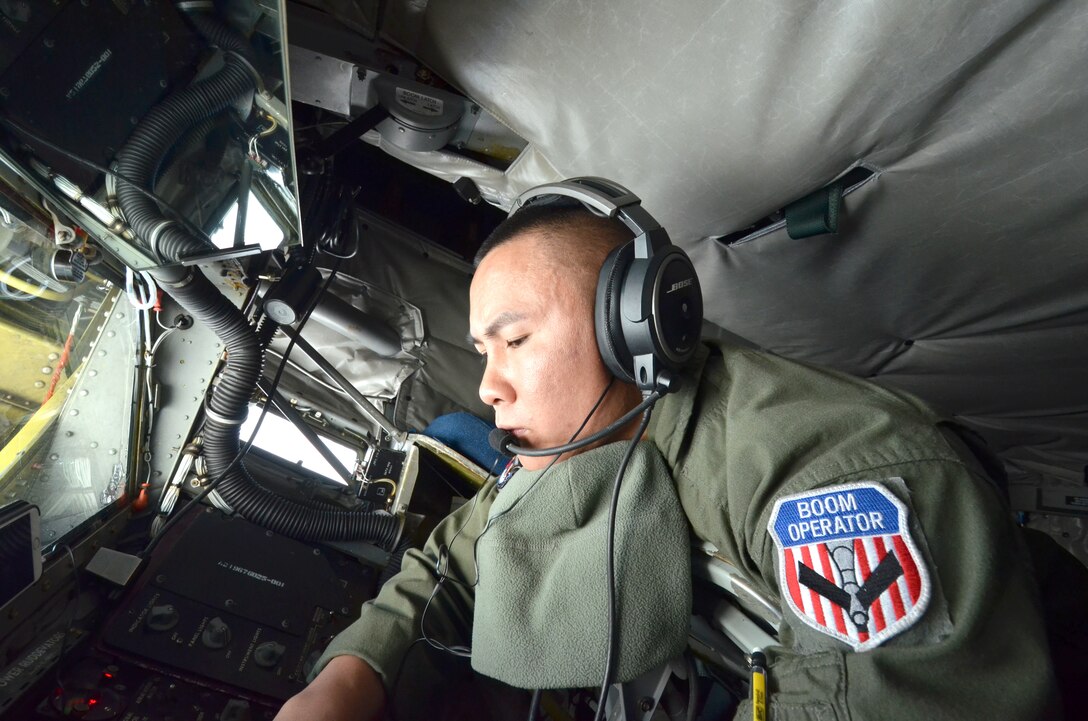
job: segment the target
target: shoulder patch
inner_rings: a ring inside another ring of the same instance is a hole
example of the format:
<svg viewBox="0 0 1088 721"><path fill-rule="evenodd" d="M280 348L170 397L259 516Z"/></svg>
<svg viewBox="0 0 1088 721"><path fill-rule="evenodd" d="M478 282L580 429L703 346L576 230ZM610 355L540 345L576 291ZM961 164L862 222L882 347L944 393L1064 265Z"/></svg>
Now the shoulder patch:
<svg viewBox="0 0 1088 721"><path fill-rule="evenodd" d="M767 528L777 547L780 591L788 606L805 624L860 651L871 649L912 626L923 614L931 597L931 584L923 558L909 533L906 507L891 491L875 482L862 482L814 490L777 499Z"/></svg>

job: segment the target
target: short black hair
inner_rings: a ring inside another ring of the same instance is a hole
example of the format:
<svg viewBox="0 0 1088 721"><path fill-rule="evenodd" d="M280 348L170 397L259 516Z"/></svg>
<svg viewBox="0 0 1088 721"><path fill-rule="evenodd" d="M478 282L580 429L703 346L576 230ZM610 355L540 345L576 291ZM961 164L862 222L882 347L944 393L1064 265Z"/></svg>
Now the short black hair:
<svg viewBox="0 0 1088 721"><path fill-rule="evenodd" d="M594 239L602 240L611 248L630 240L633 235L620 221L598 216L576 201L530 205L520 210L499 224L484 241L475 256L473 264L476 268L490 252L525 233L540 233L551 238L565 231L586 235Z"/></svg>

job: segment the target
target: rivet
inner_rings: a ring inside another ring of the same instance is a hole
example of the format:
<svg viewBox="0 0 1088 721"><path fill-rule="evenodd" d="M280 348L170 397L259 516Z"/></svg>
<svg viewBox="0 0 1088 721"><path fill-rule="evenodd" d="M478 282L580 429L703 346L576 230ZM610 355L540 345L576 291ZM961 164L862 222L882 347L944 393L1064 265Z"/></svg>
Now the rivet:
<svg viewBox="0 0 1088 721"><path fill-rule="evenodd" d="M99 445L98 442L92 442L89 444L91 449L97 449Z"/></svg>
<svg viewBox="0 0 1088 721"><path fill-rule="evenodd" d="M100 357L103 357L107 355L106 351L104 350L99 350L97 355Z"/></svg>
<svg viewBox="0 0 1088 721"><path fill-rule="evenodd" d="M82 397L86 397L89 393L89 391L85 389L83 389L79 391L79 396Z"/></svg>
<svg viewBox="0 0 1088 721"><path fill-rule="evenodd" d="M41 388L45 387L45 382L39 380L34 383L35 388Z"/></svg>
<svg viewBox="0 0 1088 721"><path fill-rule="evenodd" d="M79 413L78 409L71 409L70 411L70 415L73 416L77 416Z"/></svg>
<svg viewBox="0 0 1088 721"><path fill-rule="evenodd" d="M43 374L51 374L54 370L50 367L46 366L41 368L41 370Z"/></svg>
<svg viewBox="0 0 1088 721"><path fill-rule="evenodd" d="M106 335L109 339L116 336L116 332L111 330L106 333Z"/></svg>
<svg viewBox="0 0 1088 721"><path fill-rule="evenodd" d="M112 448L108 451L109 455L117 455L118 451L117 449L113 448Z"/></svg>
<svg viewBox="0 0 1088 721"><path fill-rule="evenodd" d="M47 357L49 361L54 361L59 359L59 354L55 352L50 352Z"/></svg>
<svg viewBox="0 0 1088 721"><path fill-rule="evenodd" d="M88 372L88 376L92 377L96 376L98 374L98 370L93 369Z"/></svg>
<svg viewBox="0 0 1088 721"><path fill-rule="evenodd" d="M58 460L60 456L56 453L53 453L49 455L50 460Z"/></svg>

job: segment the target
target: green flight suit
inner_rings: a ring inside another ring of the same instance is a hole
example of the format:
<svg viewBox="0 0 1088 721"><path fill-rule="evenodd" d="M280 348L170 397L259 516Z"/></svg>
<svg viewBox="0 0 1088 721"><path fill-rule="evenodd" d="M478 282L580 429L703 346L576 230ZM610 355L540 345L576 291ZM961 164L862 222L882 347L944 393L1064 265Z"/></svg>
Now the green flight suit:
<svg viewBox="0 0 1088 721"><path fill-rule="evenodd" d="M845 375L808 366L750 349L726 347L699 354L680 390L656 404L649 431L672 473L678 497L696 536L714 544L764 594L780 599L779 554L767 526L777 499L810 490L871 481L891 491L907 508L910 533L932 582L932 597L918 622L872 649L859 652L803 622L782 602L781 646L767 649L770 719L1037 719L1058 717L1056 688L1036 588L1023 542L996 488L965 449L955 449L938 428L939 416L915 399ZM363 607L359 620L335 639L315 669L315 674L334 655L351 654L370 662L390 688L408 649L420 637L419 619L430 598L425 629L429 638L447 645L467 644L471 634L475 572L473 542L485 527L496 484L488 483L474 500L440 523L423 549L407 553L400 573ZM423 697L427 673L414 671L411 680L400 679L395 693ZM435 594L436 566L449 578ZM751 711L744 703L736 718L750 718Z"/></svg>

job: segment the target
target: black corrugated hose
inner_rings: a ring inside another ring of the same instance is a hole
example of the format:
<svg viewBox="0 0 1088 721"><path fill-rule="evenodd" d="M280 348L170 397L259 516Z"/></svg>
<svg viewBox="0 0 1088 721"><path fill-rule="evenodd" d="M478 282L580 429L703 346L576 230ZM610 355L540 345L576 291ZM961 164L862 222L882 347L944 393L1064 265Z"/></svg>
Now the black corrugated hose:
<svg viewBox="0 0 1088 721"><path fill-rule="evenodd" d="M368 540L391 548L400 528L397 518L385 514L316 510L290 500L257 485L241 462L235 462L240 450L239 427L262 372L265 346L273 331L262 327L260 338L244 315L197 268L174 265L151 271L158 282L193 317L207 324L225 345L228 360L207 400L203 447L210 474L215 478L226 471L217 488L223 499L242 517L290 537L308 540ZM147 187L167 153L190 128L227 107L253 90L253 78L242 62L228 52L224 67L214 75L174 94L156 106L138 126L117 157L117 171L126 178ZM177 224L161 225L167 220L155 205L126 183L118 180L118 201L127 221L139 237L149 243L166 263L173 263L187 255L209 249L206 243ZM231 40L232 32L220 25L211 42L238 53L245 40ZM202 32L217 22L207 18L194 19ZM157 228L160 235L156 243L149 242Z"/></svg>

